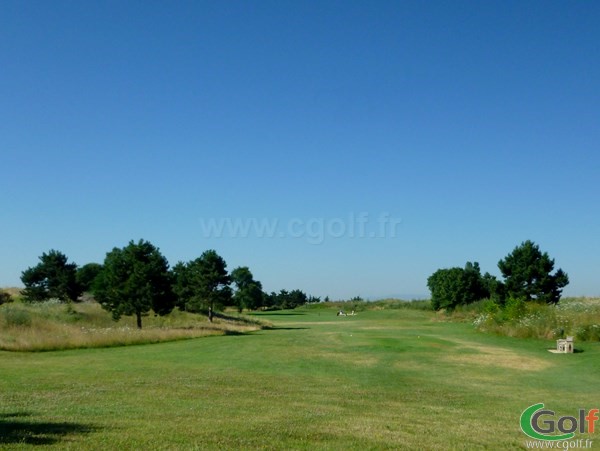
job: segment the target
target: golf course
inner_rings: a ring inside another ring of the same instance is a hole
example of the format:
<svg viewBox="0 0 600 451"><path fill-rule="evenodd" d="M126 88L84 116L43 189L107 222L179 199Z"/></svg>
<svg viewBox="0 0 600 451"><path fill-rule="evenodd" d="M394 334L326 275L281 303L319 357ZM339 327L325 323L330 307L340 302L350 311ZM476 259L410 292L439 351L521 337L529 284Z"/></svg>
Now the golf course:
<svg viewBox="0 0 600 451"><path fill-rule="evenodd" d="M525 449L528 439L519 428L519 416L527 407L540 402L559 415L576 415L579 409L597 408L600 403L600 344L577 342L574 355L548 353L554 341L504 337L478 332L470 322L448 322L444 316L430 311L407 309L362 310L353 316L337 316L333 306L316 305L290 310L253 313L252 317L270 325L260 330L153 344L43 352L0 352L0 449L26 449L45 444L44 449L477 449ZM594 439L594 433L576 434L576 439Z"/></svg>

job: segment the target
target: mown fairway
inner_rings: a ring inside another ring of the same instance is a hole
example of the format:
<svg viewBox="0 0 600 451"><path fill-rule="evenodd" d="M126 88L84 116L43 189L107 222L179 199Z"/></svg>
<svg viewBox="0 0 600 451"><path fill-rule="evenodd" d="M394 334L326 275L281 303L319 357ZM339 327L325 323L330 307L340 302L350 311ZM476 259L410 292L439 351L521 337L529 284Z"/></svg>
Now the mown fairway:
<svg viewBox="0 0 600 451"><path fill-rule="evenodd" d="M513 449L525 446L525 437L518 428L519 414L528 406L541 401L560 415L575 415L578 408L600 407L600 347L596 344L575 345L581 352L571 355L556 355L545 351L553 343L491 336L475 332L471 325L441 322L432 313L404 309L361 312L355 317L337 317L333 309L316 308L256 315L274 323L272 330L151 345L41 353L0 353L0 448L25 448L43 443L57 449L224 449L247 448L279 449ZM576 437L594 439L600 448L598 433Z"/></svg>

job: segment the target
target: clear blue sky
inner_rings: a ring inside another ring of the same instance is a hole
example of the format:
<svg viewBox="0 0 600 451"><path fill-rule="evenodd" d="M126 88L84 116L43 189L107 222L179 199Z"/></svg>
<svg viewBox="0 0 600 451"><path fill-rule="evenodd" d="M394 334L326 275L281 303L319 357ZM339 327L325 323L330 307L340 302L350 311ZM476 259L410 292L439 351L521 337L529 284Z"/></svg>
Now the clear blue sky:
<svg viewBox="0 0 600 451"><path fill-rule="evenodd" d="M20 285L20 271L37 263L40 253L57 248L78 264L102 262L107 251L143 237L159 247L172 264L198 257L206 249L216 249L232 268L247 264L268 291L298 288L315 295L335 298L427 295L426 278L437 269L478 261L483 270L498 275L497 262L524 240L532 239L570 275L569 295L600 295L600 2L518 1L479 2L357 1L193 1L6 1L0 2L0 286ZM218 225L275 222L271 233L207 230L210 221ZM382 232L379 218L387 216L399 224ZM363 234L350 226L360 214L365 221Z"/></svg>

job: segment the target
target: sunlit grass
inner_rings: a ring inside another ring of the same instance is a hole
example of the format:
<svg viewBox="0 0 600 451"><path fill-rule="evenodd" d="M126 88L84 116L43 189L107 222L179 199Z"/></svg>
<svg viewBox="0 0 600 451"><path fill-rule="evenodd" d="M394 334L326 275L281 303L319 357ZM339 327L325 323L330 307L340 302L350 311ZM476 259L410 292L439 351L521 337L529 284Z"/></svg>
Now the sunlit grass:
<svg viewBox="0 0 600 451"><path fill-rule="evenodd" d="M559 355L547 352L548 340L517 339L478 332L469 322L437 321L435 313L410 309L366 310L349 317L336 317L336 308L320 306L287 311L258 313L251 316L272 323L272 328L248 333L139 346L40 353L0 352L0 448L29 449L44 441L47 449L184 449L321 449L325 450L372 449L523 449L526 438L519 429L519 414L528 406L540 401L559 415L574 415L579 408L595 408L600 389L600 344L582 342L579 354ZM577 438L594 438L594 434L578 434Z"/></svg>

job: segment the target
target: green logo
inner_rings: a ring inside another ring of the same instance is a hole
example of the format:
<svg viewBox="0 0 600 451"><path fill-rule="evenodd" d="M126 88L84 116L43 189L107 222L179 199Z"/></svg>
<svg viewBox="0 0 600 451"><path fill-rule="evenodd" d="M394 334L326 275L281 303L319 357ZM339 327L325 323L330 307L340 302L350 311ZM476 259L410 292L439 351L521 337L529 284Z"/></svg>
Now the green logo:
<svg viewBox="0 0 600 451"><path fill-rule="evenodd" d="M544 403L539 403L530 406L522 412L520 419L520 425L522 432L531 438L538 440L553 441L567 440L573 438L576 432L585 433L585 424L588 423L588 432L593 434L594 430L595 422L600 419L598 416L599 409L590 409L588 413L583 409L579 409L578 417L572 416L563 416L554 421L555 412L550 410L544 409ZM560 435L553 435L555 431L559 431Z"/></svg>

